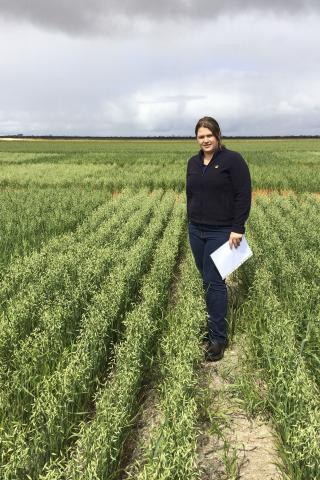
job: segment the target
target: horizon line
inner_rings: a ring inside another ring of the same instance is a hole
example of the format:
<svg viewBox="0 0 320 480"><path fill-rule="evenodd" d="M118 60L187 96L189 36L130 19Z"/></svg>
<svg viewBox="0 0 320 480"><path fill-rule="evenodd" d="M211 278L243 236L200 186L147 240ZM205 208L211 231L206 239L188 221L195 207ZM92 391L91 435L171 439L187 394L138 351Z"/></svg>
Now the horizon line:
<svg viewBox="0 0 320 480"><path fill-rule="evenodd" d="M141 136L133 135L131 136L127 135L123 136L109 135L104 136L94 135L50 135L52 134L44 135L31 135L16 134L12 135L0 135L1 140L9 139L14 140L42 139L57 140L61 139L102 140L115 140L119 139L144 140L195 140L195 136L181 135L182 136L174 135L169 136L165 135L157 135ZM320 138L320 134L318 135L227 135L222 137L222 140L235 139L295 139L293 138L302 139L316 139Z"/></svg>

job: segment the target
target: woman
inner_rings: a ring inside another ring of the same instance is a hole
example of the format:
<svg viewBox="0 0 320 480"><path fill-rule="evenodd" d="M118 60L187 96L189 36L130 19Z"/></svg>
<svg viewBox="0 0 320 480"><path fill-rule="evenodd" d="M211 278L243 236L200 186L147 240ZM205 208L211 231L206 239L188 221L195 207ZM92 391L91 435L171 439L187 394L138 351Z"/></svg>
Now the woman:
<svg viewBox="0 0 320 480"><path fill-rule="evenodd" d="M196 139L201 148L198 154L188 160L186 189L187 197L187 210L190 246L198 269L202 277L205 291L208 319L208 335L209 345L206 355L207 360L213 361L222 359L228 342L227 327L227 287L209 255L228 240L231 248L238 248L245 230L245 223L249 215L251 204L251 180L248 166L240 154L230 150L221 144L221 132L217 121L211 117L203 117L197 123L195 129Z"/></svg>

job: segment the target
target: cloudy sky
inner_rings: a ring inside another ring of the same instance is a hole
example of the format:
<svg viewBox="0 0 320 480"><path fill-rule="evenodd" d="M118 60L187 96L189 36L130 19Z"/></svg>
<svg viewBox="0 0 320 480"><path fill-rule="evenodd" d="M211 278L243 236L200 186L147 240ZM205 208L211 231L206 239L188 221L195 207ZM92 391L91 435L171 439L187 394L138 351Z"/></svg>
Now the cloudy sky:
<svg viewBox="0 0 320 480"><path fill-rule="evenodd" d="M195 122L202 116L211 115L218 120L224 135L255 135L320 134L320 2L316 0L228 0L157 0L0 0L0 135L14 134L93 135L193 135Z"/></svg>

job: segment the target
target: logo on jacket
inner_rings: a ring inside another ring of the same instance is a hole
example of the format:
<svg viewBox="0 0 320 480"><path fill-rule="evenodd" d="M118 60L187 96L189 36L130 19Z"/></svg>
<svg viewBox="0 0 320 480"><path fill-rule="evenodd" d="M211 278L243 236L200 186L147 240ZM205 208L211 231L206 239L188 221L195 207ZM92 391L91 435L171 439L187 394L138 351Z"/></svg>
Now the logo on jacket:
<svg viewBox="0 0 320 480"><path fill-rule="evenodd" d="M218 168L219 166L220 165L215 165L215 168Z"/></svg>

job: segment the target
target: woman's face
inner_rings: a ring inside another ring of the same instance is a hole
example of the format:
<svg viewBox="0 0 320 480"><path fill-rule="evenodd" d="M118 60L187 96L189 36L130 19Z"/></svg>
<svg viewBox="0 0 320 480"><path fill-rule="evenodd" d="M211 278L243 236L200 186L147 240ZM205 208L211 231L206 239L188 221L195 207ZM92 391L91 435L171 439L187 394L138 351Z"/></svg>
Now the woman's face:
<svg viewBox="0 0 320 480"><path fill-rule="evenodd" d="M196 139L201 148L204 152L209 154L213 154L218 147L218 141L211 131L211 130L205 127L200 127L198 130Z"/></svg>

